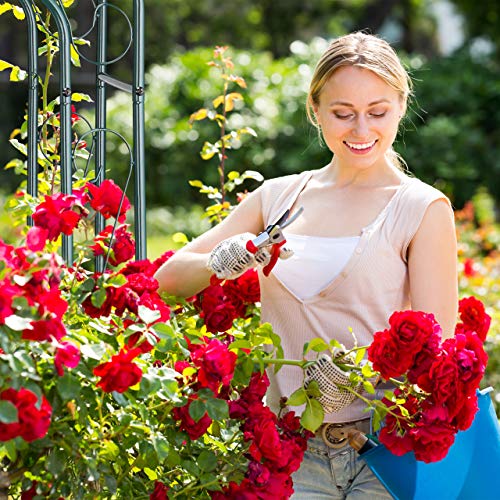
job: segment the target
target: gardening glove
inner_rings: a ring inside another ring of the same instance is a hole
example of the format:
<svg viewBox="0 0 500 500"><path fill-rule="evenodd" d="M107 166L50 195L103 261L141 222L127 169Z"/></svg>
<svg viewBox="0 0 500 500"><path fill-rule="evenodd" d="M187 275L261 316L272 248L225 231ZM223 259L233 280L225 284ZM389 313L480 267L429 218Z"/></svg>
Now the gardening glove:
<svg viewBox="0 0 500 500"><path fill-rule="evenodd" d="M224 240L215 246L210 255L207 264L207 268L213 272L217 278L222 280L229 279L235 279L242 275L249 269L258 266L264 266L268 264L271 258L271 254L266 247L260 249L254 254L250 252L246 249L247 242L256 237L251 233L243 233Z"/></svg>
<svg viewBox="0 0 500 500"><path fill-rule="evenodd" d="M349 378L349 373L342 370L333 362L331 357L326 354L322 354L313 364L306 368L305 372L304 387L307 388L312 381L317 381L322 396L317 399L322 406L325 413L338 412L352 403L356 396L347 390L339 388L337 384L347 386L351 386L357 393L361 384L354 388ZM337 355L341 354L340 350Z"/></svg>

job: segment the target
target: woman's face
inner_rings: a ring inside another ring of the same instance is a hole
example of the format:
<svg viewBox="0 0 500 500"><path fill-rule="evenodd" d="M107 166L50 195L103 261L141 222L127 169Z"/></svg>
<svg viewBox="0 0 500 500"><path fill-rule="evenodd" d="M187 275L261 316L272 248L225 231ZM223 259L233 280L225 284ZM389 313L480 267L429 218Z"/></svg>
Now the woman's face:
<svg viewBox="0 0 500 500"><path fill-rule="evenodd" d="M404 106L400 94L372 71L354 66L345 66L336 70L326 83L320 94L319 105L315 107L316 118L321 127L324 140L329 148L334 154L339 165L343 167L362 169L387 164L384 155L393 143L397 133L399 121L404 111Z"/></svg>

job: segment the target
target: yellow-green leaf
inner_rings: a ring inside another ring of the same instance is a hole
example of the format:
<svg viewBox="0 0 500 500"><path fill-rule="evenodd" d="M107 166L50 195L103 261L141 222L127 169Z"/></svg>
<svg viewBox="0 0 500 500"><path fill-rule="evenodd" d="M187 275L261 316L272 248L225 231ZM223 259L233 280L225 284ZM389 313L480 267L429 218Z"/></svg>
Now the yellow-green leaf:
<svg viewBox="0 0 500 500"><path fill-rule="evenodd" d="M79 67L81 66L80 61L80 57L73 44L71 44L70 47L70 55L72 63L77 67Z"/></svg>
<svg viewBox="0 0 500 500"><path fill-rule="evenodd" d="M0 60L0 71L2 71L6 69L12 68L13 66L13 64L6 62L8 61Z"/></svg>
<svg viewBox="0 0 500 500"><path fill-rule="evenodd" d="M213 106L216 108L224 102L224 97L225 96L221 95L219 96L213 100Z"/></svg>
<svg viewBox="0 0 500 500"><path fill-rule="evenodd" d="M13 13L15 18L19 20L24 20L25 18L25 14L22 8L18 6L13 5L12 8Z"/></svg>
<svg viewBox="0 0 500 500"><path fill-rule="evenodd" d="M71 97L72 101L77 102L85 101L89 102L93 102L92 98L87 94L74 92L76 93L72 93Z"/></svg>
<svg viewBox="0 0 500 500"><path fill-rule="evenodd" d="M4 2L6 3L0 4L0 15L1 15L8 11L12 9L12 5L10 3Z"/></svg>
<svg viewBox="0 0 500 500"><path fill-rule="evenodd" d="M190 115L189 122L197 121L202 120L206 118L208 114L208 110L205 108L201 108L195 112Z"/></svg>
<svg viewBox="0 0 500 500"><path fill-rule="evenodd" d="M180 232L176 232L172 237L172 240L177 243L187 244L189 241L187 237L184 233Z"/></svg>
<svg viewBox="0 0 500 500"><path fill-rule="evenodd" d="M308 398L307 395L306 390L302 387L292 393L287 399L287 405L292 406L299 406L306 403Z"/></svg>
<svg viewBox="0 0 500 500"><path fill-rule="evenodd" d="M18 66L14 66L10 74L10 81L21 81L25 80L27 76L27 72L19 67Z"/></svg>
<svg viewBox="0 0 500 500"><path fill-rule="evenodd" d="M233 180L237 179L240 175L237 171L232 171L228 173L227 176L229 180Z"/></svg>

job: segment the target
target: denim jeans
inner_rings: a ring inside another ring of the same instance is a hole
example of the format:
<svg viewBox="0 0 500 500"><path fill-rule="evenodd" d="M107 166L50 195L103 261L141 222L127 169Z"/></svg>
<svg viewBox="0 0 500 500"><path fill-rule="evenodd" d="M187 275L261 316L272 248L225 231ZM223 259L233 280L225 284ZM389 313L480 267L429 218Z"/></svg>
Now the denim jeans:
<svg viewBox="0 0 500 500"><path fill-rule="evenodd" d="M326 446L321 437L310 438L300 469L292 475L294 492L291 500L383 500L392 499L392 497L374 475L356 451L347 445L339 449L333 449Z"/></svg>

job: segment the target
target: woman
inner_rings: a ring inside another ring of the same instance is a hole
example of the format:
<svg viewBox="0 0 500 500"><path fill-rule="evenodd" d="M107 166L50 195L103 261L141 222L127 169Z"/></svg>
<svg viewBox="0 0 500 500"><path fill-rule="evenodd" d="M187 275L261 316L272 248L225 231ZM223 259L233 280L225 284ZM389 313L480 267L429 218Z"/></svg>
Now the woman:
<svg viewBox="0 0 500 500"><path fill-rule="evenodd" d="M411 81L394 51L386 42L372 35L354 33L333 41L318 63L313 76L307 101L308 114L333 156L331 162L322 168L270 180L250 195L221 223L183 248L160 269L156 276L162 289L176 295L190 296L208 286L212 274L228 279L235 278L250 267L267 263L270 255L264 250L255 257L245 249L246 241L272 223L288 208L293 214L300 206L305 210L286 230L285 235L293 256L280 261L267 278L260 273L262 320L270 322L281 337L286 358L301 359L304 342L319 336L328 341L334 337L349 348L353 343L351 328L359 345L369 344L375 331L386 328L389 316L396 310L413 309L433 313L442 327L444 337L453 336L458 301L455 233L453 215L449 200L438 190L405 174L392 147L411 92ZM335 403L338 395L333 384L329 388L330 364L321 363L308 372L306 381L318 380L324 397L319 399L325 409L325 421L316 437L311 440L301 468L293 475L296 499L340 498L381 499L390 497L375 477L346 443L346 432L351 426L368 432L369 424L360 399L344 407L345 402ZM272 377L268 404L275 407L280 397L290 395L303 381L303 374L294 367L284 367Z"/></svg>

